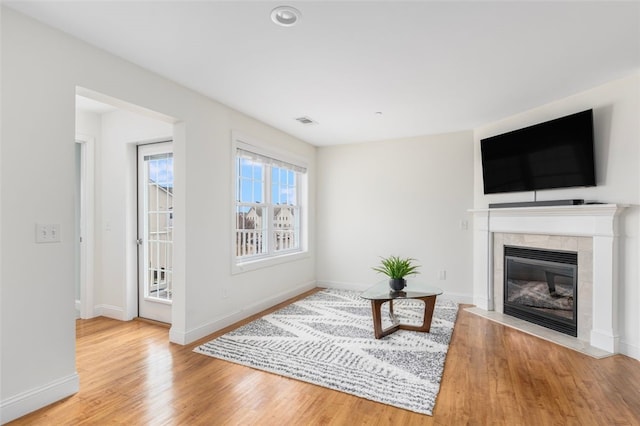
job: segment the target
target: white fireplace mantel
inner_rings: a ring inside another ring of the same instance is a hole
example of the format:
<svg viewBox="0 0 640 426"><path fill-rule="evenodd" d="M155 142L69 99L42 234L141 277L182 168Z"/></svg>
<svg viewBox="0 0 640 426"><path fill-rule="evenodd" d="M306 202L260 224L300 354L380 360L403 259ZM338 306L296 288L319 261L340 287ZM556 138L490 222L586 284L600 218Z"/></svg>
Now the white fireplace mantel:
<svg viewBox="0 0 640 426"><path fill-rule="evenodd" d="M593 242L593 320L589 345L611 353L618 353L618 323L617 319L618 267L617 259L618 243L618 216L626 206L614 204L595 204L591 205L481 209L470 210L474 216L474 303L478 308L488 311L494 311L493 288L493 237L495 233L532 234L563 236L590 237Z"/></svg>

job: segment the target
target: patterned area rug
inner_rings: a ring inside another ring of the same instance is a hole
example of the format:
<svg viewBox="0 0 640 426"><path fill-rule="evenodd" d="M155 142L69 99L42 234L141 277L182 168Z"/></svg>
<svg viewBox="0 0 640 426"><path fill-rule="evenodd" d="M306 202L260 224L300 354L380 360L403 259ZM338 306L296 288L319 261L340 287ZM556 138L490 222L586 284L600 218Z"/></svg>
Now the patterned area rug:
<svg viewBox="0 0 640 426"><path fill-rule="evenodd" d="M446 356L458 309L454 302L437 299L430 333L400 330L379 340L374 338L371 306L370 301L360 298L359 292L329 289L323 290L273 313L267 315L196 348L196 352L344 392L364 398L420 413L431 415L438 394ZM394 312L403 323L421 323L423 306L421 301L402 300L394 302ZM384 328L392 324L387 318ZM383 310L383 317L389 317Z"/></svg>

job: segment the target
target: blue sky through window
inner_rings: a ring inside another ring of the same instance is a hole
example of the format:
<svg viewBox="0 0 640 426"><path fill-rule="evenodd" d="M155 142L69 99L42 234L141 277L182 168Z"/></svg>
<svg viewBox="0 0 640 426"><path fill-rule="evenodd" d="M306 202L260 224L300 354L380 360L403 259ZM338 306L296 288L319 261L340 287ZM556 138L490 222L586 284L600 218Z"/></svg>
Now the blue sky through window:
<svg viewBox="0 0 640 426"><path fill-rule="evenodd" d="M163 154L159 156L153 156L145 157L148 165L149 180L158 184L159 186L172 189L174 180L173 171L173 157L166 154Z"/></svg>
<svg viewBox="0 0 640 426"><path fill-rule="evenodd" d="M264 166L260 163L244 158L239 158L239 169L240 173L237 185L237 194L240 202L253 203L261 203L264 201L263 190L263 170Z"/></svg>
<svg viewBox="0 0 640 426"><path fill-rule="evenodd" d="M239 174L236 186L236 192L238 200L242 203L261 203L265 202L264 185L264 173L268 166L260 162L244 158L238 158L238 166ZM296 205L296 172L292 170L275 166L271 166L271 202L274 204L283 204Z"/></svg>
<svg viewBox="0 0 640 426"><path fill-rule="evenodd" d="M276 167L272 167L272 194L273 200L271 201L275 204L295 205L296 203L295 197L296 193L295 188L295 172L292 170Z"/></svg>

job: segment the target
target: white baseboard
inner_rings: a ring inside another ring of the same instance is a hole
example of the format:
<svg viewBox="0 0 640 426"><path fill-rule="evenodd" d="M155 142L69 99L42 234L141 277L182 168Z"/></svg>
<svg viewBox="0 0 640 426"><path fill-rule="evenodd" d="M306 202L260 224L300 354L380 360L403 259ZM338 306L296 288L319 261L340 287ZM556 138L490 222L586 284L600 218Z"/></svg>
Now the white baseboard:
<svg viewBox="0 0 640 426"><path fill-rule="evenodd" d="M95 316L102 316L122 321L127 321L126 315L123 308L111 305L102 304L95 306L94 310Z"/></svg>
<svg viewBox="0 0 640 426"><path fill-rule="evenodd" d="M0 404L0 424L4 424L16 419L41 408L79 392L79 377L77 372L68 376L61 378L43 386L24 392L4 400Z"/></svg>
<svg viewBox="0 0 640 426"><path fill-rule="evenodd" d="M633 345L623 340L620 340L619 345L619 349L620 353L640 361L640 347L636 345Z"/></svg>
<svg viewBox="0 0 640 426"><path fill-rule="evenodd" d="M473 304L474 299L472 294L467 294L455 293L447 292L446 289L442 289L445 291L441 297L451 300L459 304Z"/></svg>
<svg viewBox="0 0 640 426"><path fill-rule="evenodd" d="M318 281L317 285L318 287L327 288L346 290L357 291L363 291L372 286L370 284L356 283L351 283L331 281Z"/></svg>
<svg viewBox="0 0 640 426"><path fill-rule="evenodd" d="M169 336L170 341L182 345L186 345L242 320L250 316L265 310L273 306L286 300L301 294L316 287L316 282L314 281L296 287L293 289L280 293L263 301L244 307L237 311L215 319L212 321L192 329L185 332L181 332L173 327L170 329Z"/></svg>

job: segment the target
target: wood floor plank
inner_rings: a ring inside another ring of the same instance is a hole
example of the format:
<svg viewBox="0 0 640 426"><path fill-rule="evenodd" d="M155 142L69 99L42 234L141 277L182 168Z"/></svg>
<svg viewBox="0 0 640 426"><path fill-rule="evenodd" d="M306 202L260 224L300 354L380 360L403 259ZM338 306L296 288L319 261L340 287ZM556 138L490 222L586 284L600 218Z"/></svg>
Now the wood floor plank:
<svg viewBox="0 0 640 426"><path fill-rule="evenodd" d="M476 316L461 309L455 327L433 416L423 415L191 352L194 347L256 317L251 318L193 344L184 346L168 343L168 328L162 325L139 321L122 322L104 318L77 321L77 367L80 377L80 393L16 420L10 425L94 425L115 424L140 425L459 425L640 425L640 361L620 355L598 360ZM268 311L276 310L286 304L281 304Z"/></svg>

